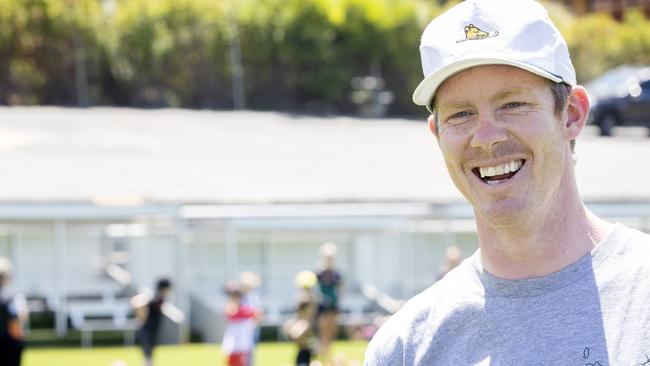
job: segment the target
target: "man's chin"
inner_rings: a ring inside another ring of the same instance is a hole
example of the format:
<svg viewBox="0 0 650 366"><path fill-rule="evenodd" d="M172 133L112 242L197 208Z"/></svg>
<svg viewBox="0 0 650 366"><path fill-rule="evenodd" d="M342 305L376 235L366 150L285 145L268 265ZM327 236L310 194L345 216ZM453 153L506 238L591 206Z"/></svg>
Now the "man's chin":
<svg viewBox="0 0 650 366"><path fill-rule="evenodd" d="M529 219L528 215L521 214L522 212L526 212L522 204L517 204L513 202L504 202L500 201L480 208L475 210L476 218L494 227L503 227L520 226L525 221Z"/></svg>

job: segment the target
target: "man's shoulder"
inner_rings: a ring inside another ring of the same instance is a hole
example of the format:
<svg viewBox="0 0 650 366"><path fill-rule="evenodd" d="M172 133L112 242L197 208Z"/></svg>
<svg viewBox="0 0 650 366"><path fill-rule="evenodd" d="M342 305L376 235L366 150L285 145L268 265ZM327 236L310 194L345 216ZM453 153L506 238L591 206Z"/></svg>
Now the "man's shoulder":
<svg viewBox="0 0 650 366"><path fill-rule="evenodd" d="M450 272L442 279L424 291L410 299L404 306L384 323L373 337L366 351L365 360L365 365L399 365L405 363L406 353L413 354L416 347L428 347L434 342L439 341L440 326L453 318L461 322L465 314L472 314L477 309L482 307L484 303L483 291L478 278L474 279L471 273L471 263L465 262Z"/></svg>
<svg viewBox="0 0 650 366"><path fill-rule="evenodd" d="M650 233L634 228L628 226L619 222L613 224L615 233L617 238L621 239L623 238L627 238L635 240L645 241L646 243L650 243Z"/></svg>
<svg viewBox="0 0 650 366"><path fill-rule="evenodd" d="M644 245L644 249L648 250L648 245L650 245L650 234L647 232L641 231L637 229L632 229L628 228L626 229L630 231L631 238L633 241L637 241L642 244Z"/></svg>
<svg viewBox="0 0 650 366"><path fill-rule="evenodd" d="M616 242L616 250L617 256L626 259L648 266L650 265L649 257L650 259L650 234L634 229L627 227L621 224L615 224L613 240Z"/></svg>

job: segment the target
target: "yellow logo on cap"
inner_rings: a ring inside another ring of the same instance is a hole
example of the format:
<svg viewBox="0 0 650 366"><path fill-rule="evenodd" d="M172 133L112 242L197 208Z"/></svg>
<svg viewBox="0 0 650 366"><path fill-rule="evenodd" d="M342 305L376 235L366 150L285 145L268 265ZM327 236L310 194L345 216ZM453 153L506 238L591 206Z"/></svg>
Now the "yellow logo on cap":
<svg viewBox="0 0 650 366"><path fill-rule="evenodd" d="M459 40L458 39L457 43L463 42L469 40L479 40L487 38L494 37L498 36L498 31L495 31L491 34L480 29L472 24L470 24L464 27L465 35L465 39Z"/></svg>

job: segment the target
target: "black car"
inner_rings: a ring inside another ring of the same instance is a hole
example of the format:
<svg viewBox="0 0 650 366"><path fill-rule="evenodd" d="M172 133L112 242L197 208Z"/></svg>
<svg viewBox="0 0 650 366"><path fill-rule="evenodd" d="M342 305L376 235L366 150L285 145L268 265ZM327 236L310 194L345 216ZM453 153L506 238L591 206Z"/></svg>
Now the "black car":
<svg viewBox="0 0 650 366"><path fill-rule="evenodd" d="M650 128L650 66L630 66L624 65L608 71L593 81L585 85L591 103L590 118L590 123L599 126L601 135L606 136L611 135L612 129L618 126L644 126Z"/></svg>

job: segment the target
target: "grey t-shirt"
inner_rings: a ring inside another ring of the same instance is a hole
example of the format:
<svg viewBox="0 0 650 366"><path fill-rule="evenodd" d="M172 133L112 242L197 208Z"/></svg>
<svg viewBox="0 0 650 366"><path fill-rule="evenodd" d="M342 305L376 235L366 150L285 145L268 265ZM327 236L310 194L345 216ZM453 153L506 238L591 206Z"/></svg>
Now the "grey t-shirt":
<svg viewBox="0 0 650 366"><path fill-rule="evenodd" d="M365 365L565 365L578 366L639 365L650 366L650 236L617 223L610 234L589 254L559 272L543 277L524 280L506 280L492 276L481 268L478 251L440 281L412 299L383 325L371 341L366 351Z"/></svg>

